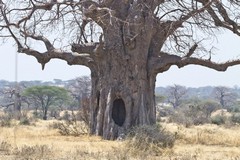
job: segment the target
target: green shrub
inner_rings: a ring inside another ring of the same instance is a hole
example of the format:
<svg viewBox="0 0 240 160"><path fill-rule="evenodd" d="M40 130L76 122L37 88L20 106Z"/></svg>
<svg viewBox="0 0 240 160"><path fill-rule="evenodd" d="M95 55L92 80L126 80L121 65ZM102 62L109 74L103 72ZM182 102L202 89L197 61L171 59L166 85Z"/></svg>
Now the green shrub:
<svg viewBox="0 0 240 160"><path fill-rule="evenodd" d="M221 125L221 124L225 124L226 120L226 117L221 115L217 115L211 118L211 122L214 124Z"/></svg>
<svg viewBox="0 0 240 160"><path fill-rule="evenodd" d="M234 124L235 123L240 124L240 113L236 113L232 115L231 120Z"/></svg>
<svg viewBox="0 0 240 160"><path fill-rule="evenodd" d="M162 149L165 148L172 148L174 145L175 139L174 135L169 132L166 131L162 128L156 125L151 126L147 125L142 125L144 126L133 127L135 128L131 129L127 135L126 147L127 147L135 152L143 152L147 154L154 154L156 155L161 154Z"/></svg>
<svg viewBox="0 0 240 160"><path fill-rule="evenodd" d="M20 120L19 124L22 125L30 125L30 119L26 117L22 117Z"/></svg>
<svg viewBox="0 0 240 160"><path fill-rule="evenodd" d="M233 106L228 109L229 112L240 112L240 106L239 105L237 106Z"/></svg>

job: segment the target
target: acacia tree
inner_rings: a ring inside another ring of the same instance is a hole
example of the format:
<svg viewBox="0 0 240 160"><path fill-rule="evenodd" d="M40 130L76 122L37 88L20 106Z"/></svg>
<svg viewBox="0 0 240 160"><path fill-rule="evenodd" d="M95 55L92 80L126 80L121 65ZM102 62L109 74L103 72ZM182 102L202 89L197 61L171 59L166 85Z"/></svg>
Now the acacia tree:
<svg viewBox="0 0 240 160"><path fill-rule="evenodd" d="M156 74L167 71L172 65L176 65L180 68L191 64L200 65L220 71L224 71L230 66L239 64L240 60L235 60L219 63L211 61L211 48L205 48L201 45L205 39L215 37L216 31L222 30L224 31L228 30L239 36L240 34L239 23L240 5L238 0L227 0L223 1L215 0L126 0L119 1L115 0L20 0L16 1L12 0L1 0L1 7L0 28L2 38L10 37L15 41L19 53L24 53L35 57L42 65L42 69L53 58L65 60L70 65L83 65L89 67L91 71L92 88L91 95L91 133L102 136L106 139L116 138L120 134L129 128L136 125L150 124L154 124L156 120L156 113L154 98L154 93Z"/></svg>
<svg viewBox="0 0 240 160"><path fill-rule="evenodd" d="M26 89L23 94L30 100L32 101L36 108L41 108L43 115L43 120L47 120L47 114L50 107L55 105L56 106L68 103L69 97L67 90L63 88L54 86L33 86Z"/></svg>

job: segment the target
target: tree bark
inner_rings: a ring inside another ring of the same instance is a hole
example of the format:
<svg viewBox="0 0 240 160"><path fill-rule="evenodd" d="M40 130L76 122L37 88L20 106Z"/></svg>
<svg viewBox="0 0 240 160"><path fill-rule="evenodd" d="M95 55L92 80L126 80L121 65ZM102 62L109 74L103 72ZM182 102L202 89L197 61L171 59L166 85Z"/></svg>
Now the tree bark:
<svg viewBox="0 0 240 160"><path fill-rule="evenodd" d="M92 74L92 79L93 83L91 105L91 121L90 125L91 133L101 136L105 139L116 139L119 135L124 134L127 130L133 126L147 124L154 124L156 121L156 112L155 108L154 99L155 77L149 77L147 76L143 79L137 77L133 77L130 73L127 75L123 72L116 71L101 77L97 77ZM115 119L113 111L113 107L120 108L114 113L119 116L123 117L123 124L119 124ZM118 100L122 100L124 102L123 106L116 104L114 105L114 101ZM120 76L112 82L111 80L111 74ZM119 70L123 70L123 66L118 66ZM125 114L120 112L125 109Z"/></svg>
<svg viewBox="0 0 240 160"><path fill-rule="evenodd" d="M101 136L105 139L116 139L118 136L123 134L133 126L146 124L147 125L154 124L156 121L156 115L154 94L156 74L148 69L148 61L149 47L151 39L149 35L152 35L151 31L144 30L132 40L128 39L126 33L121 25L119 25L119 29L116 29L117 25L115 25L113 29L104 30L105 43L104 56L98 58L97 65L91 69L92 86L91 101L90 129L91 133Z"/></svg>

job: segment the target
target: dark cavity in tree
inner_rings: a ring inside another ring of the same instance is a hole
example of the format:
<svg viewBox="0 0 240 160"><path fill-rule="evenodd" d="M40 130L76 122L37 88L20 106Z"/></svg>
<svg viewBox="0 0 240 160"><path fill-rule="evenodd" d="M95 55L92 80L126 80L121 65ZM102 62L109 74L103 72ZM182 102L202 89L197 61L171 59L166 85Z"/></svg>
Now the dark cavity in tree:
<svg viewBox="0 0 240 160"><path fill-rule="evenodd" d="M115 99L113 103L112 114L112 118L116 125L117 124L118 126L122 126L124 124L126 116L126 112L125 105L124 101L121 99L116 99L116 101Z"/></svg>

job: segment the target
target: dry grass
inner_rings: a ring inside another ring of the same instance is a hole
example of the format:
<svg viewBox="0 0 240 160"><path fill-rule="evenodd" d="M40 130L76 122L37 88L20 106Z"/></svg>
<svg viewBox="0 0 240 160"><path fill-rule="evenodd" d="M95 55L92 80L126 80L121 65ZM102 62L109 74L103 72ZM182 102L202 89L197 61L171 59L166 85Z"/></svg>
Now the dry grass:
<svg viewBox="0 0 240 160"><path fill-rule="evenodd" d="M223 126L219 126L211 124L207 124L198 126L194 126L187 128L184 127L179 125L173 124L166 124L162 126L164 126L170 131L174 133L177 137L179 143L184 144L189 144L210 145L219 145L227 147L240 147L240 126L235 126L228 128L227 128Z"/></svg>
<svg viewBox="0 0 240 160"><path fill-rule="evenodd" d="M47 146L51 153L51 157L54 157L54 159L71 159L78 158L80 152L87 154L85 155L92 154L97 154L110 151L114 147L118 147L119 144L112 141L103 141L100 137L92 136L91 137L86 135L77 137L71 136L61 136L58 131L59 130L53 129L49 129L48 125L54 121L38 121L35 126L16 126L9 128L0 128L0 143L5 142L12 146L11 150L15 150L17 147L18 151L27 146L33 146L31 147L42 146ZM1 149L0 151L0 160L1 158ZM9 151L12 152L14 151Z"/></svg>
<svg viewBox="0 0 240 160"><path fill-rule="evenodd" d="M175 134L177 138L174 148L163 150L161 155L156 156L152 155L131 155L131 148L126 148L125 141L106 141L101 139L100 137L84 135L78 137L70 136L61 136L56 129L49 129L49 125L55 121L37 121L34 126L21 126L17 125L10 128L0 127L0 159L8 160L23 159L52 159L60 160L103 159L141 159L186 160L194 159L197 160L220 160L224 159L235 160L240 160L240 127L226 128L213 125L194 126L190 128L186 128L175 124L163 124L163 127Z"/></svg>
<svg viewBox="0 0 240 160"><path fill-rule="evenodd" d="M230 128L226 128L222 126L213 125L211 124L207 124L200 126L193 126L189 128L186 128L182 126L174 124L164 124L163 126L168 130L176 134L177 139L175 147L173 148L173 152L168 153L168 156L177 158L178 159L184 159L214 160L220 160L224 159L235 160L240 160L240 126L235 126Z"/></svg>

